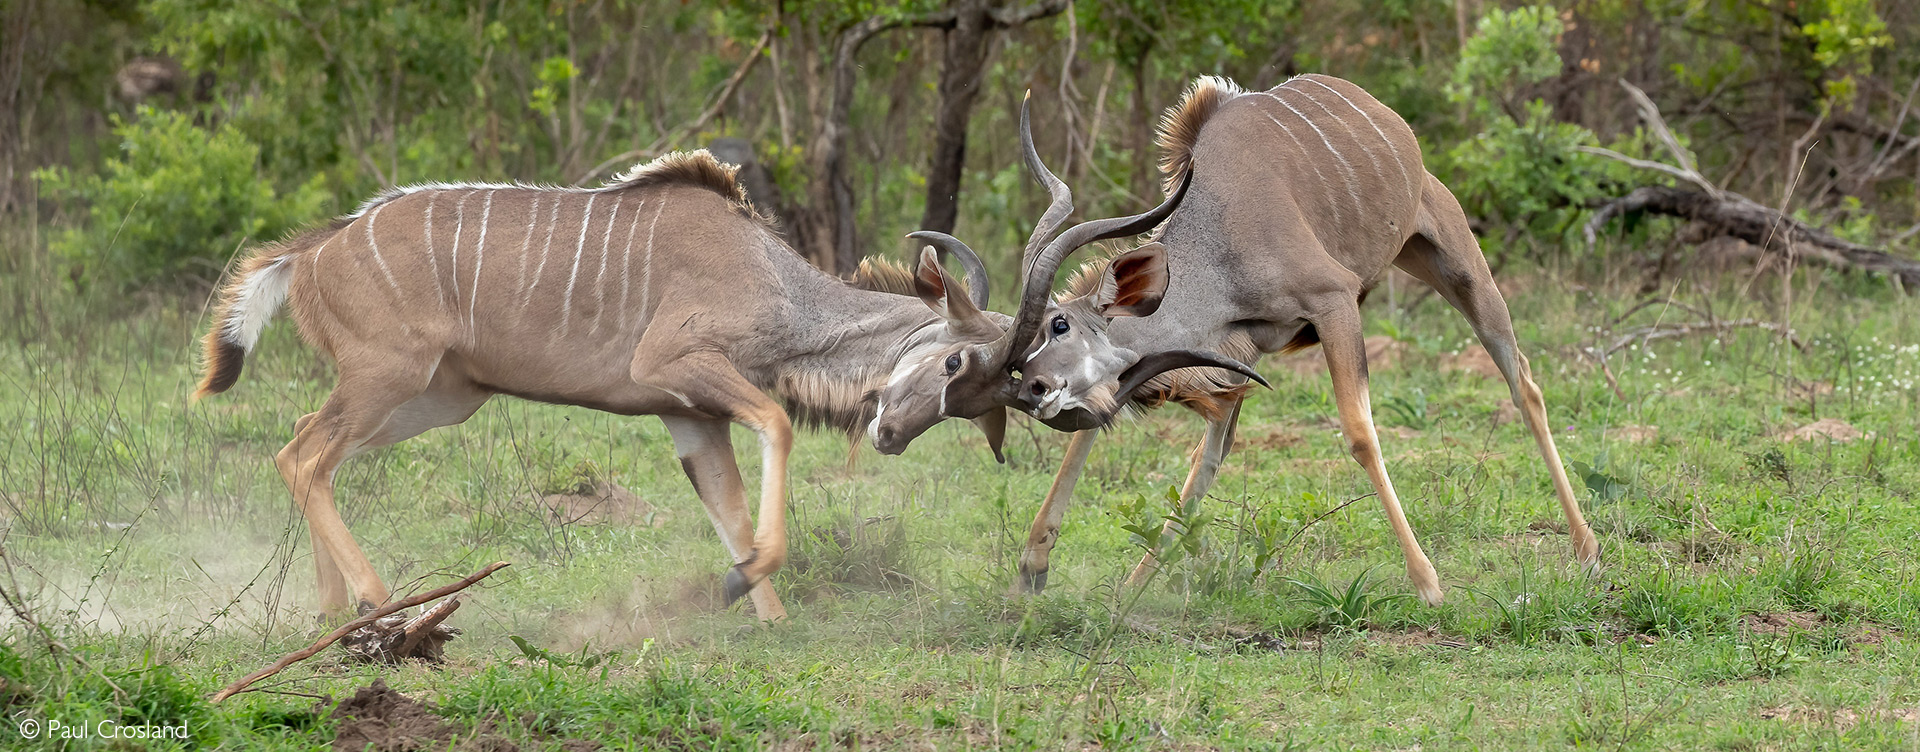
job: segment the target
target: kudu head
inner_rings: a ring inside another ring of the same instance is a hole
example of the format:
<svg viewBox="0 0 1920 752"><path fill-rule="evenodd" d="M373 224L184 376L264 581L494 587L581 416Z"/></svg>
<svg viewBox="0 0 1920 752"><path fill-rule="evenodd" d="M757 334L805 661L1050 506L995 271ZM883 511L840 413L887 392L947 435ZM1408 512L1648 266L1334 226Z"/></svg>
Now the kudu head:
<svg viewBox="0 0 1920 752"><path fill-rule="evenodd" d="M1024 285L1016 315L1000 337L959 349L959 359L948 358L941 387L945 415L971 418L973 411L1012 407L1028 412L1058 430L1082 430L1106 425L1129 399L1132 391L1162 372L1182 367L1207 366L1226 368L1259 379L1249 366L1212 353L1179 350L1143 356L1109 342L1105 327L1114 317L1150 315L1158 306L1168 283L1164 247L1152 242L1109 262L1094 293L1055 303L1050 296L1056 274L1067 257L1081 247L1102 240L1140 235L1161 223L1182 203L1191 180L1190 171L1161 205L1143 214L1089 221L1060 230L1073 209L1071 190L1043 165L1032 140L1029 107L1023 101L1020 123L1023 156L1030 173L1049 190L1051 204L1033 231L1024 250ZM916 232L910 236L963 256L973 255L961 241L939 232ZM1041 380L1014 376L1033 372L1036 364L1045 365L1048 375Z"/></svg>
<svg viewBox="0 0 1920 752"><path fill-rule="evenodd" d="M1004 336L1004 315L984 311L989 299L988 277L977 255L963 244L936 241L923 248L914 271L914 292L940 317L910 335L885 386L878 393L876 413L867 430L874 447L884 454L899 454L925 430L951 416L971 419L986 436L997 461L1005 462L1002 452L1006 417L1002 399L973 397L967 389L954 389L956 385L972 384L984 374L980 367L987 347ZM958 258L967 269L967 284L972 297L960 294L961 288L940 263L942 255ZM999 379L1010 393L1011 380L1004 372Z"/></svg>

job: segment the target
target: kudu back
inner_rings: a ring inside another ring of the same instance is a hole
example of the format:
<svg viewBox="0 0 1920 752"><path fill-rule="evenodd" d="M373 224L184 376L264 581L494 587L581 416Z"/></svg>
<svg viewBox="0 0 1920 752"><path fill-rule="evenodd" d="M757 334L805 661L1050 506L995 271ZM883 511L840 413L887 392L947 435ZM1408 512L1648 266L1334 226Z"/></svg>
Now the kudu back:
<svg viewBox="0 0 1920 752"><path fill-rule="evenodd" d="M390 594L337 513L332 477L339 464L357 454L465 420L495 394L663 419L689 479L736 563L727 576L728 601L750 592L759 617L777 620L785 611L765 580L785 560L784 497L793 419L858 434L883 412L913 436L950 415L935 399L905 391L888 403L883 387L932 369L951 352L1004 336L1005 316L986 313L985 271L969 251L960 258L972 283L971 298L926 248L915 271L917 297L860 289L813 268L749 209L730 169L701 151L662 157L596 189L564 189L511 185L427 185L389 191L348 216L252 253L225 288L212 330L206 336L207 372L195 398L230 389L270 317L287 302L305 340L336 362L339 381L318 411L302 417L275 463L310 527L322 611L331 614L382 603ZM759 434L763 465L756 532L729 437L730 422ZM981 419L998 454L998 405L961 416Z"/></svg>
<svg viewBox="0 0 1920 752"><path fill-rule="evenodd" d="M1069 292L1046 309L1043 325L1020 367L1023 408L1056 427L1090 428L1105 425L1122 406L1151 407L1171 401L1196 409L1209 422L1181 496L1204 497L1230 447L1246 385L1235 374L1187 369L1143 379L1114 378L1106 364L1116 351L1143 353L1192 348L1250 361L1265 353L1322 345L1350 454L1367 471L1406 559L1409 576L1422 599L1435 604L1443 597L1436 574L1405 518L1381 455L1370 409L1360 302L1394 265L1427 283L1465 316L1502 373L1546 463L1580 562L1592 568L1598 561L1598 544L1583 517L1555 448L1541 395L1517 346L1508 310L1457 200L1424 168L1415 134L1398 115L1349 81L1307 74L1265 92L1247 93L1221 78L1200 78L1162 122L1163 169L1171 186L1191 180L1186 199L1140 250L1083 266ZM1030 534L1015 589L1043 588L1049 555L1073 487L1097 433L1086 429L1077 434ZM1152 317L1114 317L1116 267L1142 254L1163 256L1169 281ZM1133 573L1137 581L1153 564L1145 560Z"/></svg>

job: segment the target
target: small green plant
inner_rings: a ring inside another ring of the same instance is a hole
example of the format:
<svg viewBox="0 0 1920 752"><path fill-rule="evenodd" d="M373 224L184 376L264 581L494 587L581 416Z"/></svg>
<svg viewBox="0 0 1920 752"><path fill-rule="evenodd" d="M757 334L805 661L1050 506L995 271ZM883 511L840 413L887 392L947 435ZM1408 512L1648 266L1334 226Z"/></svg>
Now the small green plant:
<svg viewBox="0 0 1920 752"><path fill-rule="evenodd" d="M540 663L559 668L579 668L585 670L591 670L597 667L602 668L603 672L622 656L622 651L608 651L592 652L589 646L584 646L576 653L559 653L534 645L526 639L518 635L510 635L509 639L529 662ZM651 649L652 641L649 637L643 645L642 656Z"/></svg>
<svg viewBox="0 0 1920 752"><path fill-rule="evenodd" d="M1315 611L1313 627L1362 630L1370 625L1375 614L1385 605L1409 598L1407 594L1380 594L1374 591L1372 575L1375 567L1368 567L1343 586L1328 583L1314 575L1307 575L1305 579L1288 579L1303 602Z"/></svg>
<svg viewBox="0 0 1920 752"><path fill-rule="evenodd" d="M1384 405L1391 417L1391 425L1395 425L1423 431L1430 427L1430 420L1427 415L1428 400L1424 390L1414 389L1410 397L1395 395L1386 400Z"/></svg>
<svg viewBox="0 0 1920 752"><path fill-rule="evenodd" d="M1630 491L1630 484L1626 481L1608 473L1611 455L1606 451L1601 451L1593 459L1591 464L1577 460L1570 462L1575 473L1592 495L1593 503L1597 505L1607 504L1620 500Z"/></svg>

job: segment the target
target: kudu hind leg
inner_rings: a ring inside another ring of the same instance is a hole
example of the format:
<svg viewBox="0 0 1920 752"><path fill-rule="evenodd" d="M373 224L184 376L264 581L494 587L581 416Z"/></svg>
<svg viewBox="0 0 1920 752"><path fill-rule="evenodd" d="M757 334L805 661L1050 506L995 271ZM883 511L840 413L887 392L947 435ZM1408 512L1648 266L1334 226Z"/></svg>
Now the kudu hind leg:
<svg viewBox="0 0 1920 752"><path fill-rule="evenodd" d="M1396 265L1430 285L1466 318L1508 384L1512 401L1520 411L1551 476L1555 492L1569 525L1571 543L1576 558L1590 573L1599 569L1599 545L1581 510L1558 453L1540 389L1531 377L1529 362L1519 349L1509 310L1456 203L1448 205L1430 206L1422 222L1431 229L1409 241Z"/></svg>
<svg viewBox="0 0 1920 752"><path fill-rule="evenodd" d="M1407 521L1385 466L1371 414L1367 365L1362 324L1357 304L1348 299L1347 307L1312 321L1320 335L1341 423L1352 456L1366 470L1405 558L1408 575L1421 599L1429 605L1439 605L1443 596L1435 571Z"/></svg>
<svg viewBox="0 0 1920 752"><path fill-rule="evenodd" d="M346 613L350 606L345 578L318 532L310 524L309 535L315 571L320 611L324 614L335 615ZM310 413L296 420L293 431L297 437L320 413Z"/></svg>
<svg viewBox="0 0 1920 752"><path fill-rule="evenodd" d="M340 617L348 607L366 608L384 603L390 594L339 515L335 500L333 478L340 464L381 428L396 407L425 390L427 379L425 374L386 375L378 377L344 376L320 411L298 421L295 438L275 456L275 463L305 519L314 543L323 614ZM336 592L326 569L331 566L345 589Z"/></svg>
<svg viewBox="0 0 1920 752"><path fill-rule="evenodd" d="M1010 593L1015 595L1040 593L1045 588L1050 567L1050 553L1054 546L1075 486L1090 452L1098 437L1098 428L1077 432L1072 436L1061 466L1038 513L1031 526L1028 538L1019 560L1019 571Z"/></svg>
<svg viewBox="0 0 1920 752"><path fill-rule="evenodd" d="M746 490L736 462L729 432L730 425L727 421L664 417L663 421L672 437L684 471L701 501L723 544L735 561L741 561L751 554L753 537L751 512L746 499ZM769 581L764 579L754 585L749 594L756 614L763 620L774 621L784 619L787 613Z"/></svg>
<svg viewBox="0 0 1920 752"><path fill-rule="evenodd" d="M1223 418L1208 421L1207 431L1192 455L1192 466L1180 493L1182 503L1206 496L1217 476L1218 468L1232 448L1241 402L1236 402ZM1126 582L1128 586L1142 585L1158 565L1150 553L1145 555L1131 572ZM1170 520L1163 525L1163 537L1178 534Z"/></svg>
<svg viewBox="0 0 1920 752"><path fill-rule="evenodd" d="M759 514L751 550L733 566L726 577L725 598L731 604L784 565L787 555L785 508L787 465L793 441L791 421L777 403L737 372L725 358L715 353L699 352L658 366L638 359L633 371L636 383L665 391L693 409L739 423L759 434L762 450L762 472Z"/></svg>

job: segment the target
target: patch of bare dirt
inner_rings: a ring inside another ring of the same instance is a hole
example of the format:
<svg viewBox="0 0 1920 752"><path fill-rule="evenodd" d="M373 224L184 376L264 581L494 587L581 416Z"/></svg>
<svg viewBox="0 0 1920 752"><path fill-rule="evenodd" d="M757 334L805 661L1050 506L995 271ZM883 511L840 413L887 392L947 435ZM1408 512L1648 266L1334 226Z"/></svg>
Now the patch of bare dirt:
<svg viewBox="0 0 1920 752"><path fill-rule="evenodd" d="M1271 425L1255 426L1249 430L1237 432L1234 444L1234 452L1240 452L1255 449L1267 451L1274 451L1288 448L1302 443L1305 439L1295 428L1287 426Z"/></svg>
<svg viewBox="0 0 1920 752"><path fill-rule="evenodd" d="M333 709L331 717L336 723L336 734L332 748L336 752L440 752L446 750L457 752L517 752L519 746L500 735L494 724L488 722L470 736L463 736L459 729L431 711L424 705L386 686L383 680L377 679L370 685L362 688Z"/></svg>
<svg viewBox="0 0 1920 752"><path fill-rule="evenodd" d="M1502 380L1503 376L1494 361L1484 347L1474 344L1455 354L1441 357L1442 368L1471 372L1493 380Z"/></svg>
<svg viewBox="0 0 1920 752"><path fill-rule="evenodd" d="M1847 443L1863 438L1872 438L1870 434L1836 418L1824 418L1810 424L1779 434L1777 438L1789 442L1808 440L1823 438L1833 442Z"/></svg>
<svg viewBox="0 0 1920 752"><path fill-rule="evenodd" d="M1606 436L1611 439L1628 443L1643 443L1658 440L1661 430L1656 426L1629 424L1614 427L1606 430Z"/></svg>
<svg viewBox="0 0 1920 752"><path fill-rule="evenodd" d="M1405 426L1391 426L1377 432L1388 434L1399 440L1409 440L1423 435L1422 431Z"/></svg>
<svg viewBox="0 0 1920 752"><path fill-rule="evenodd" d="M1817 630L1825 624L1826 620L1821 614L1810 612L1774 612L1763 614L1749 614L1742 617L1743 624L1753 633L1771 635L1783 635L1798 631L1804 632Z"/></svg>
<svg viewBox="0 0 1920 752"><path fill-rule="evenodd" d="M1789 396L1795 400L1802 401L1829 395L1834 392L1834 387L1831 383L1822 381L1800 381L1796 380L1788 390Z"/></svg>
<svg viewBox="0 0 1920 752"><path fill-rule="evenodd" d="M1462 648L1467 646L1466 642L1440 633L1435 630L1426 630L1412 629L1392 631L1373 630L1368 632L1368 639L1374 642L1395 647L1421 647Z"/></svg>
<svg viewBox="0 0 1920 752"><path fill-rule="evenodd" d="M541 500L556 523L588 525L605 524L628 525L643 524L658 528L666 523L666 515L657 512L653 506L619 484L606 480L596 480L565 492L545 495Z"/></svg>

